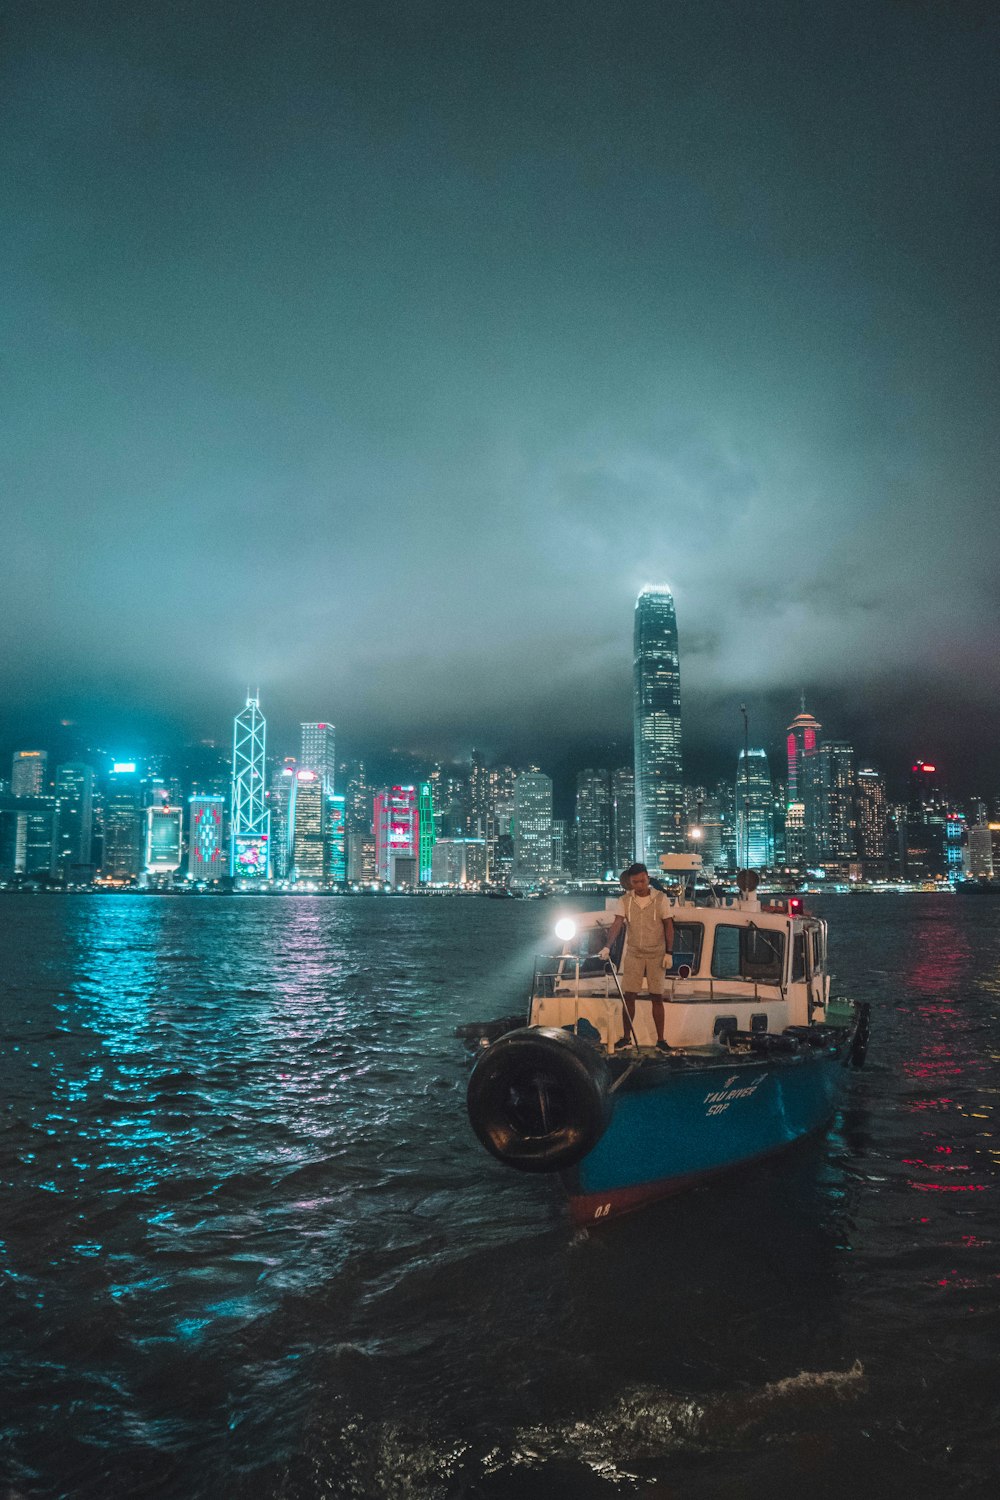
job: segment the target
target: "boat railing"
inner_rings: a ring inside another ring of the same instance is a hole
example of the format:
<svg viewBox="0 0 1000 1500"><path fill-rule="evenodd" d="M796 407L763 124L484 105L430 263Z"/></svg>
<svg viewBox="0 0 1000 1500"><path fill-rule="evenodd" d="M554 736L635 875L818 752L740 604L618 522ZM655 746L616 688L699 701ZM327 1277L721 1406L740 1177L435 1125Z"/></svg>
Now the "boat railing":
<svg viewBox="0 0 1000 1500"><path fill-rule="evenodd" d="M533 995L543 998L559 995L577 998L591 998L622 999L619 977L614 965L595 956L559 953L536 955L532 988Z"/></svg>
<svg viewBox="0 0 1000 1500"><path fill-rule="evenodd" d="M743 998L743 986L752 986L752 991L745 996L747 1000L755 1001L759 999L787 998L786 985L779 980L770 981L753 978L687 975L683 976L675 975L668 971L665 975L665 998L680 1004L690 997L676 995L677 986L707 988L706 999L711 1002L717 999L733 1000ZM761 995L760 991L777 992L777 996L773 993ZM734 994L733 986L741 986Z"/></svg>
<svg viewBox="0 0 1000 1500"><path fill-rule="evenodd" d="M532 993L541 998L561 995L565 997L623 999L619 975L614 965L593 955L560 953L537 955L535 963ZM668 970L665 974L665 999L678 1003L692 997L677 994L678 986L704 993L705 1000L745 998L749 1001L787 997L786 985L780 980L766 980L756 977L674 974Z"/></svg>

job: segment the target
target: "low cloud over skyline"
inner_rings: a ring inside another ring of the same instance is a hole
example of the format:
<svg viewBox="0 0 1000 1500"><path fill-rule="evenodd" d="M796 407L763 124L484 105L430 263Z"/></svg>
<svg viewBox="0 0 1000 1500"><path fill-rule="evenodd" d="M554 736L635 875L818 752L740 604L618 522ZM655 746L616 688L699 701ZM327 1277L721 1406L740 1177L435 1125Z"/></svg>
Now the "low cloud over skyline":
<svg viewBox="0 0 1000 1500"><path fill-rule="evenodd" d="M739 743L737 704L747 698L767 742L804 689L821 720L893 769L915 753L941 756L970 791L1000 786L997 451L996 15L986 6L865 6L582 4L572 19L556 4L337 6L294 0L273 15L205 2L141 15L131 5L12 7L3 67L10 188L0 214L9 263L5 345L2 732L9 739L59 717L126 723L130 713L177 736L224 735L249 680L277 722L330 713L348 741L536 748L539 755L629 733L632 600L644 582L667 582L678 601L686 739L694 774Z"/></svg>

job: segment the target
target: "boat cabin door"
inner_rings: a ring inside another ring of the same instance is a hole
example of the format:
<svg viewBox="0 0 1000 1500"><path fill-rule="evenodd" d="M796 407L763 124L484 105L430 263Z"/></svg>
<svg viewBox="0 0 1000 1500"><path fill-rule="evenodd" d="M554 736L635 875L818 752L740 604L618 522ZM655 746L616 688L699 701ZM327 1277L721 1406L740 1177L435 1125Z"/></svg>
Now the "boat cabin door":
<svg viewBox="0 0 1000 1500"><path fill-rule="evenodd" d="M824 936L822 928L818 924L806 927L804 931L805 965L809 1019L812 1020L815 1009L825 1007L826 999Z"/></svg>

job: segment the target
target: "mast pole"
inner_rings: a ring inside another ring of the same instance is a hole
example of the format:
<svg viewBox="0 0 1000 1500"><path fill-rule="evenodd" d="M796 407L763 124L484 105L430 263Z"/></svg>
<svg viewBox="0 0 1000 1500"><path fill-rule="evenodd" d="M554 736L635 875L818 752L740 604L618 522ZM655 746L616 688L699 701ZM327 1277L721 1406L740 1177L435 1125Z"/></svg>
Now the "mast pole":
<svg viewBox="0 0 1000 1500"><path fill-rule="evenodd" d="M749 869L750 859L750 841L749 837L750 817L749 745L748 720L748 711L745 704L741 704L739 710L743 718L744 738L744 806L743 829L743 845L744 861L743 868Z"/></svg>

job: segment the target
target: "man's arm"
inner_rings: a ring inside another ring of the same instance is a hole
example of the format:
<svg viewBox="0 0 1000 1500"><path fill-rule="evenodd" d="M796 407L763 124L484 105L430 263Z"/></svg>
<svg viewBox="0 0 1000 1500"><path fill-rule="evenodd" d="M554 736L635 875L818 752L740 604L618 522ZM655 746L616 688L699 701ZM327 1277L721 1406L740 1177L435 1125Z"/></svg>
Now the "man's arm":
<svg viewBox="0 0 1000 1500"><path fill-rule="evenodd" d="M669 969L672 965L671 957L674 940L674 924L672 916L666 915L662 917L665 941L665 952L664 967Z"/></svg>
<svg viewBox="0 0 1000 1500"><path fill-rule="evenodd" d="M606 960L610 957L610 950L625 924L625 920L621 914L617 914L607 937L607 942L605 947L600 950L597 957Z"/></svg>

